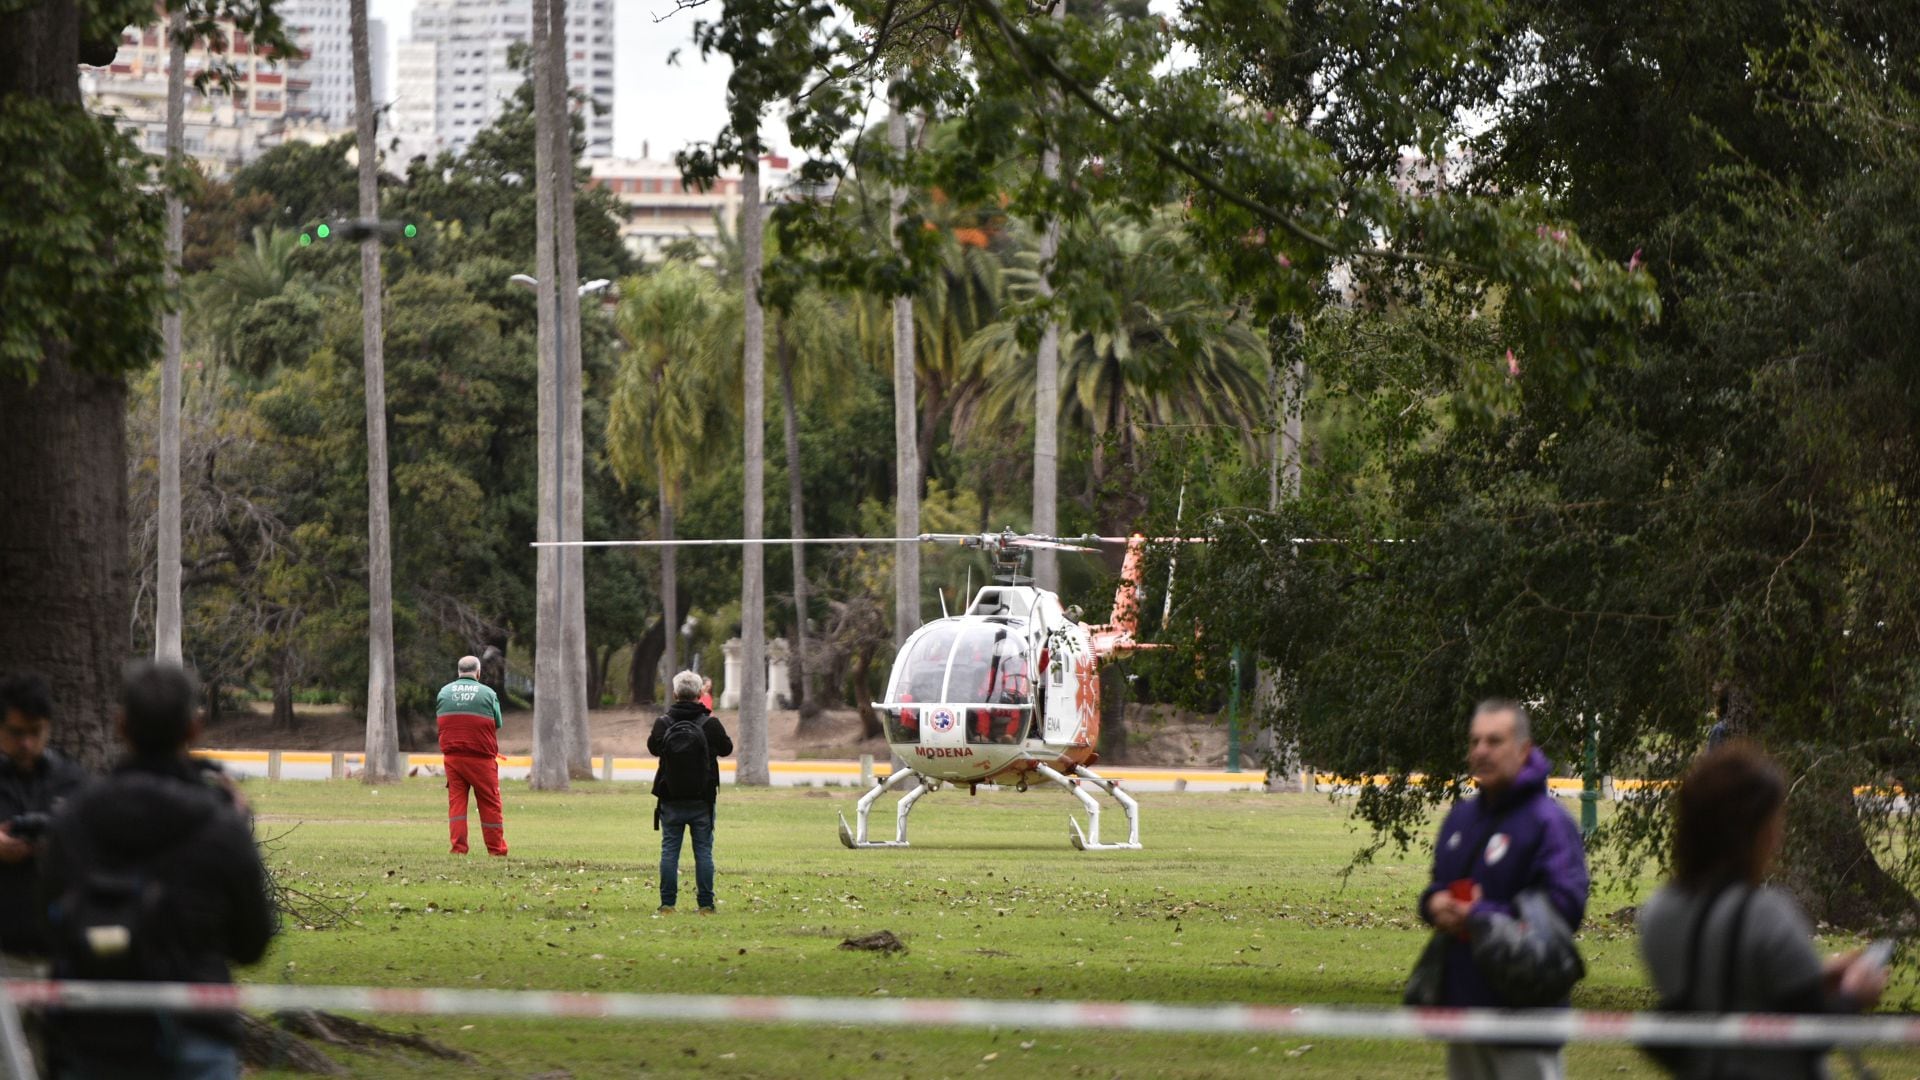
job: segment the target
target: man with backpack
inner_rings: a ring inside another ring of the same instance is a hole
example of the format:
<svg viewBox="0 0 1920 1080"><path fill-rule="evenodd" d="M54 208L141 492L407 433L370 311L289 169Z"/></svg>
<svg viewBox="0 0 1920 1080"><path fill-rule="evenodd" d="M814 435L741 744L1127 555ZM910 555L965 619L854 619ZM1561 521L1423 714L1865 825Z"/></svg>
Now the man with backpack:
<svg viewBox="0 0 1920 1080"><path fill-rule="evenodd" d="M68 800L47 831L40 881L55 978L214 983L231 983L229 964L260 961L276 929L275 907L247 812L223 773L188 756L188 747L200 730L194 678L180 667L143 660L128 667L117 726L131 753L109 776ZM237 1078L236 1015L153 1011L51 1013L49 1017L57 1075Z"/></svg>
<svg viewBox="0 0 1920 1080"><path fill-rule="evenodd" d="M715 914L712 838L719 777L718 758L733 752L733 744L721 722L701 703L702 679L697 673L682 670L671 680L674 700L667 713L656 720L648 741L648 750L660 761L653 788L657 800L654 824L662 833L660 879L661 915L674 914L678 890L678 866L684 831L691 831L696 865L697 902L701 915Z"/></svg>

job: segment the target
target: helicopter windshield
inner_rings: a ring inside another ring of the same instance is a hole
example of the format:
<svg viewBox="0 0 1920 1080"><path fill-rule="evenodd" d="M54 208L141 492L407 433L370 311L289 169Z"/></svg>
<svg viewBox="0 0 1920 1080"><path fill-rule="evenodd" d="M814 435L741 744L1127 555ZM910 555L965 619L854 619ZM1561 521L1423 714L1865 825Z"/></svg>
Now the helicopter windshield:
<svg viewBox="0 0 1920 1080"><path fill-rule="evenodd" d="M905 659L897 665L889 697L894 702L1024 706L1032 702L1031 668L1023 635L1001 624L930 623L909 645ZM975 708L967 710L966 738L970 743L1019 742L1031 717L1030 708ZM919 741L919 710L904 707L888 710L889 736L895 741Z"/></svg>

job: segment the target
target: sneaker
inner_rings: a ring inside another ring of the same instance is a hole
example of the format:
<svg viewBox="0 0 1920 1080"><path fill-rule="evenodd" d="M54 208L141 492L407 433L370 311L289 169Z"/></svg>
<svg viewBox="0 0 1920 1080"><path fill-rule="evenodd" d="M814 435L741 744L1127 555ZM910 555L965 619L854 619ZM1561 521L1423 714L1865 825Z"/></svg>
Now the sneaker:
<svg viewBox="0 0 1920 1080"><path fill-rule="evenodd" d="M705 916L715 915L717 913L715 908L711 906L706 906L698 908L698 914Z"/></svg>
<svg viewBox="0 0 1920 1080"><path fill-rule="evenodd" d="M663 916L669 916L675 914L675 908L669 904L658 908L656 914Z"/></svg>

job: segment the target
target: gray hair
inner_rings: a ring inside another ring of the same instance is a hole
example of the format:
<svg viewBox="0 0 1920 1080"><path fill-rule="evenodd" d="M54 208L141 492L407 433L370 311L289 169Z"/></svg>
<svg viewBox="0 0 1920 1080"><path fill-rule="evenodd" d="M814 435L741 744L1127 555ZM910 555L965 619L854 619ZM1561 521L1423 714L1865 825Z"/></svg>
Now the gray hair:
<svg viewBox="0 0 1920 1080"><path fill-rule="evenodd" d="M703 689L703 681L700 675L692 671L683 670L674 675L671 685L674 699L678 701L693 701L699 698Z"/></svg>
<svg viewBox="0 0 1920 1080"><path fill-rule="evenodd" d="M1489 714L1511 712L1514 717L1513 733L1516 740L1531 743L1531 721L1529 712L1521 702L1513 699L1496 697L1483 700L1475 707L1473 718Z"/></svg>
<svg viewBox="0 0 1920 1080"><path fill-rule="evenodd" d="M481 669L481 661L475 656L470 655L460 658L457 664L457 670L459 674L478 674Z"/></svg>

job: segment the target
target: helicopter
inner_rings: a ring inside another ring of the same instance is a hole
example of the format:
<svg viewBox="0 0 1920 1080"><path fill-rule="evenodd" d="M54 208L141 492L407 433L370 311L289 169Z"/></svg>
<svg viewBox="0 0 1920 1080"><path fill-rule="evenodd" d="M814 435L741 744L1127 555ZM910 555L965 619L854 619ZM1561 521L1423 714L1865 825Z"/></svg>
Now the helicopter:
<svg viewBox="0 0 1920 1080"><path fill-rule="evenodd" d="M1086 829L1070 813L1068 841L1078 850L1140 850L1139 803L1116 782L1095 772L1101 713L1100 666L1156 646L1136 640L1147 537L1017 535L1009 528L995 534L922 534L912 537L765 539L750 543L863 544L952 543L988 554L998 583L981 586L961 613L943 615L916 628L896 655L883 701L875 703L889 747L905 765L879 781L857 801L853 825L840 813L839 838L849 849L907 847L907 819L917 801L944 784L1011 786L1021 791L1046 782L1067 789L1087 813ZM1036 549L1101 554L1100 545L1126 544L1110 621L1086 624L1078 606L1064 606L1056 593L1034 586L1027 564ZM745 546L749 541L731 538L702 540L620 540L549 542L536 546ZM869 838L869 816L875 803L890 791L905 791L897 806L894 839ZM1101 803L1086 788L1099 790L1117 802L1127 821L1126 841L1101 840Z"/></svg>

